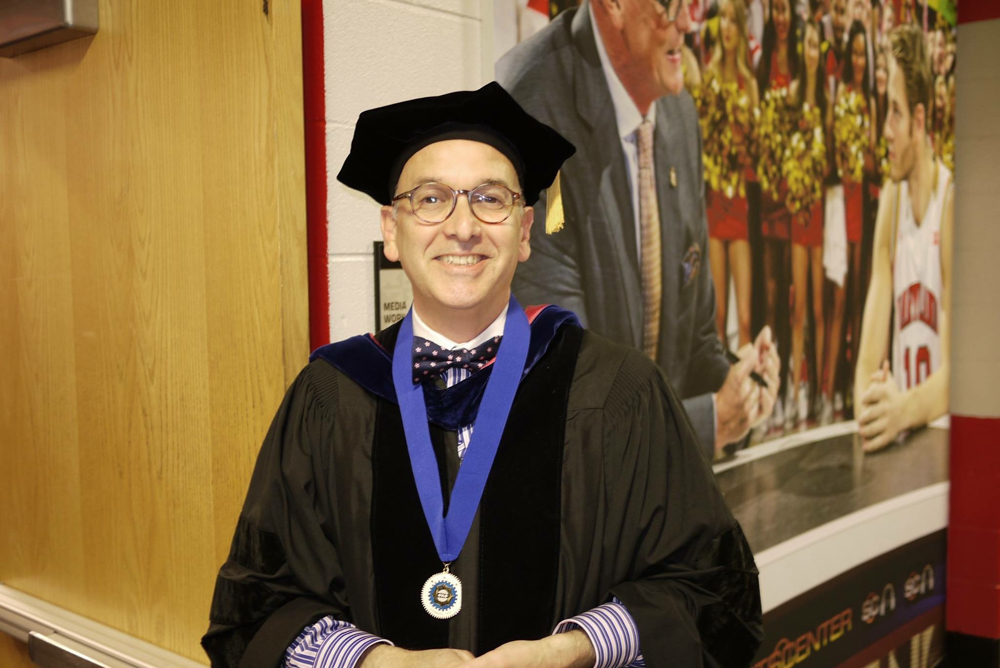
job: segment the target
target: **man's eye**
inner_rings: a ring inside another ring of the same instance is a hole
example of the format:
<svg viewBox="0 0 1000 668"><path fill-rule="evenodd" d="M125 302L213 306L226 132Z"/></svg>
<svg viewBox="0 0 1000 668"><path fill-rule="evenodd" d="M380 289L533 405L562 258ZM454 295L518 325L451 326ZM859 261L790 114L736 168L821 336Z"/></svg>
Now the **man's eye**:
<svg viewBox="0 0 1000 668"><path fill-rule="evenodd" d="M435 195L426 195L420 199L419 204L436 204L440 202L440 199Z"/></svg>

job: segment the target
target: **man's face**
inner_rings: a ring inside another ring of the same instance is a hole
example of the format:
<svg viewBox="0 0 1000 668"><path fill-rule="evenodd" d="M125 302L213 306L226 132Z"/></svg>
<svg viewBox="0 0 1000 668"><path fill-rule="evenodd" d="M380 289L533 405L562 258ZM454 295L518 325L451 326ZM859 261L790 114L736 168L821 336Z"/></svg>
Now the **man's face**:
<svg viewBox="0 0 1000 668"><path fill-rule="evenodd" d="M651 99L680 93L684 87L682 64L682 49L685 34L690 30L690 19L687 0L669 0L670 12L677 10L676 20L672 22L667 21L667 10L656 0L617 0L621 11L622 32L629 61L627 67L633 80L640 81Z"/></svg>
<svg viewBox="0 0 1000 668"><path fill-rule="evenodd" d="M924 105L917 105L912 115L909 110L908 101L903 73L896 64L894 58L889 58L888 97L888 111L885 122L884 135L887 142L891 178L898 182L908 178L916 163L916 146L925 139L923 121Z"/></svg>
<svg viewBox="0 0 1000 668"><path fill-rule="evenodd" d="M424 224L413 214L409 200L404 198L392 206L382 207L381 217L385 256L390 260L400 262L413 287L414 305L418 311L461 316L463 311L476 315L498 313L507 302L514 271L518 262L527 260L530 253L529 236L534 211L515 202L512 213L503 223L487 225L475 217L470 209L467 196L459 194L453 213L442 223ZM431 144L414 154L403 167L396 189L398 195L425 183L439 183L457 190L469 190L488 182L498 183L520 193L520 186L514 166L501 152L486 144L468 140L447 140Z"/></svg>
<svg viewBox="0 0 1000 668"><path fill-rule="evenodd" d="M832 19L835 41L837 45L843 44L847 28L848 20L848 15L847 0L833 0Z"/></svg>

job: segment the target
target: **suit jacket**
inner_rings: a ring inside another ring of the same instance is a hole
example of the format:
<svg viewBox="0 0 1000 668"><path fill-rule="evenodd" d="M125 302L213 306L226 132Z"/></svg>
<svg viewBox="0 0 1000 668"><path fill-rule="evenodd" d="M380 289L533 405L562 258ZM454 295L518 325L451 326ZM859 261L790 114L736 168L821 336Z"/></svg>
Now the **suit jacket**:
<svg viewBox="0 0 1000 668"><path fill-rule="evenodd" d="M566 221L565 229L551 236L544 233L545 198L536 205L531 258L516 270L512 289L521 303L554 303L576 312L585 326L614 341L641 348L643 307L633 211L627 169L610 94L595 43L596 34L585 2L580 8L564 11L546 28L507 53L497 65L497 80L531 114L560 132L577 147L578 153L563 165L561 180ZM705 452L710 458L714 444L715 424L712 394L722 386L729 367L715 328L715 294L708 263L701 141L694 102L686 92L656 101L655 163L662 236L663 297L658 360L682 400ZM676 188L671 184L670 169L676 173Z"/></svg>

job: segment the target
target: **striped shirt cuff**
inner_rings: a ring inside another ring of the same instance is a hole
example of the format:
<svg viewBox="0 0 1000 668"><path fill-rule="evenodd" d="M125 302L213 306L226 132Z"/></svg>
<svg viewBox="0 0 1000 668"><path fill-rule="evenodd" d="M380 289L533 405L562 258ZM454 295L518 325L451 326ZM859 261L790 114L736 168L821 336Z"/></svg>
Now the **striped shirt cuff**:
<svg viewBox="0 0 1000 668"><path fill-rule="evenodd" d="M347 622L339 621L327 616L303 630L286 651L285 656L284 668L354 668L369 649L379 644L393 644L389 641L357 629L354 625Z"/></svg>
<svg viewBox="0 0 1000 668"><path fill-rule="evenodd" d="M640 653L638 629L633 619L624 605L616 597L611 601L572 618L563 621L555 628L554 633L563 633L580 628L588 637L594 648L596 657L595 668L640 668L646 666Z"/></svg>

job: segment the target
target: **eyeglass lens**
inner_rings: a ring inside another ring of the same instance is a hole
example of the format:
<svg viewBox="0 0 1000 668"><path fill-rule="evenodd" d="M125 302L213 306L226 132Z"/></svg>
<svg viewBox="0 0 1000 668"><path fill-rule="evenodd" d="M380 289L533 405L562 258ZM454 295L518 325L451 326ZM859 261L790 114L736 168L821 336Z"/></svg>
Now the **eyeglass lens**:
<svg viewBox="0 0 1000 668"><path fill-rule="evenodd" d="M666 18L669 22L674 22L679 14L681 8L684 4L684 0L657 0L665 12Z"/></svg>
<svg viewBox="0 0 1000 668"><path fill-rule="evenodd" d="M449 187L439 184L430 183L419 186L411 192L410 199L414 212L418 218L428 223L438 223L448 219L455 207L456 193ZM467 193L473 214L481 221L487 223L501 223L509 217L514 201L512 192L502 185L484 184Z"/></svg>

